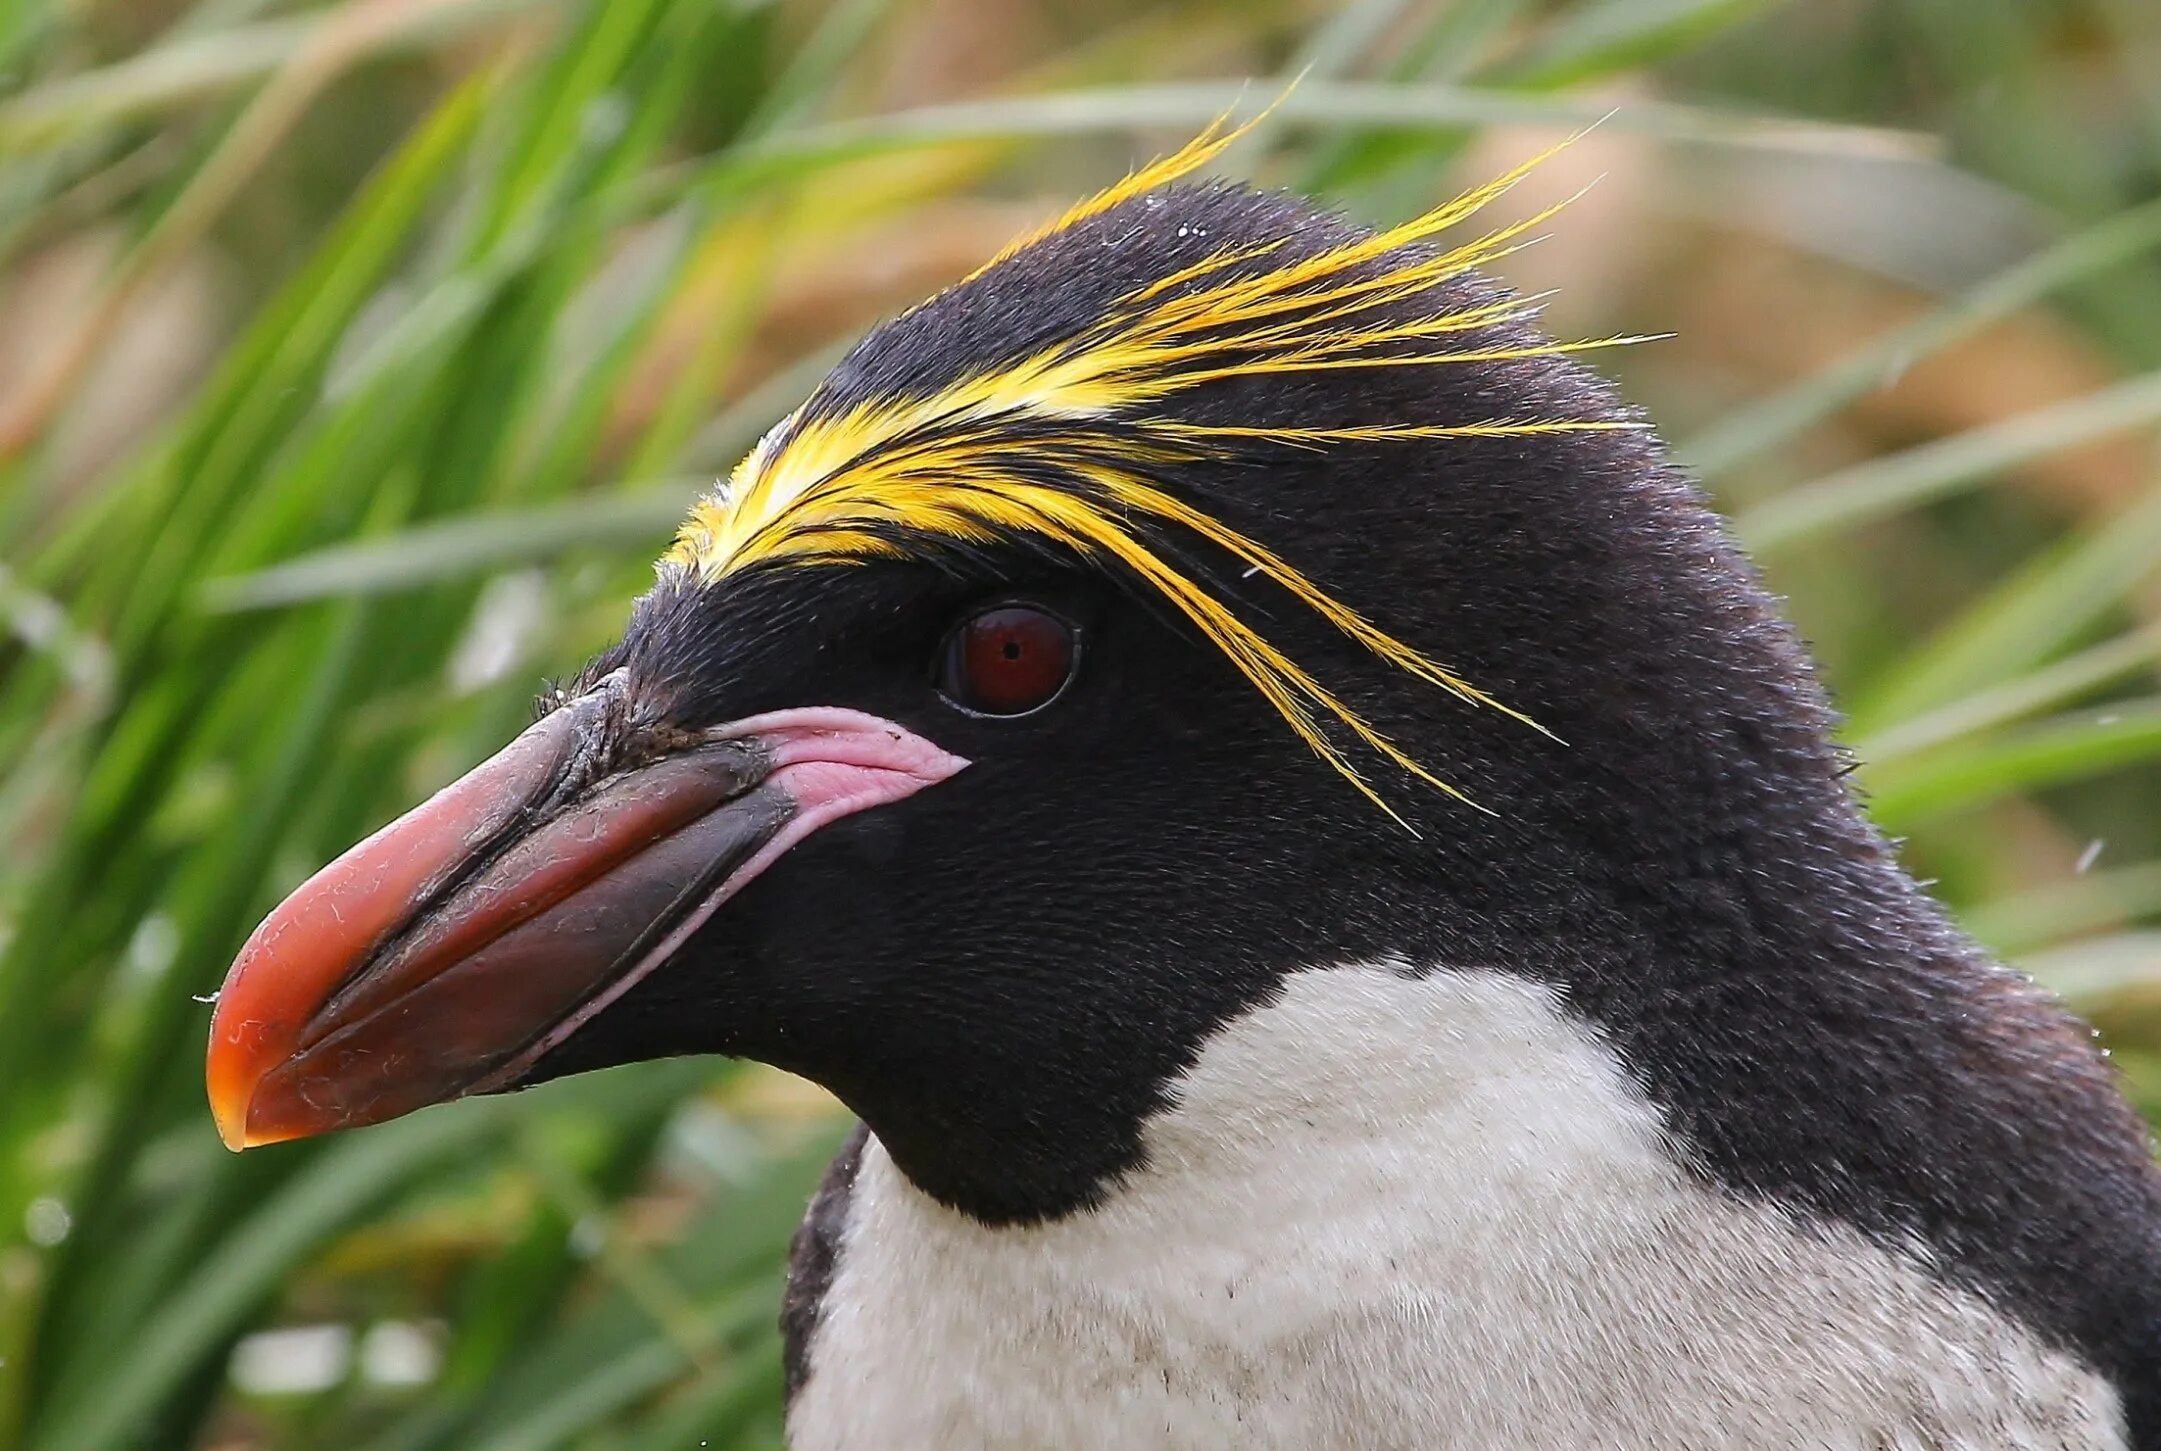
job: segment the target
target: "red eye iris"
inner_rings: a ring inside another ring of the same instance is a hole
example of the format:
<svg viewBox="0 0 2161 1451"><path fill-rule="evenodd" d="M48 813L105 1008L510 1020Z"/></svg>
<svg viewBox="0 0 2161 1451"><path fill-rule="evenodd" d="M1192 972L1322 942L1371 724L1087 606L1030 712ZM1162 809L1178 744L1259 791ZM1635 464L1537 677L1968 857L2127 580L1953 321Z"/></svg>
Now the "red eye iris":
<svg viewBox="0 0 2161 1451"><path fill-rule="evenodd" d="M1059 694L1073 673L1076 651L1074 629L1063 620L1043 610L1023 605L1005 605L986 610L961 623L946 640L939 669L939 689L964 709L991 716L1019 716L1044 706Z"/></svg>

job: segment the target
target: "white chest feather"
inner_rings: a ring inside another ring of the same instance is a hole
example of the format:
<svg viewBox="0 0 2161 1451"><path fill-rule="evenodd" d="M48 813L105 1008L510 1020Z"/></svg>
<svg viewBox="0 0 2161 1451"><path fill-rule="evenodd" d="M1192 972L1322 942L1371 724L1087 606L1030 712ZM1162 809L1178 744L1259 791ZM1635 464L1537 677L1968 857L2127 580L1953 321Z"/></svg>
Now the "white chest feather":
<svg viewBox="0 0 2161 1451"><path fill-rule="evenodd" d="M988 1229L929 1200L906 1181L874 1139L867 1145L790 1439L796 1450L1139 1447L1501 1451L1505 1448L2112 1448L2124 1443L2115 1395L2099 1378L1905 1256L1708 1191L1677 1168L1656 1114L1607 1048L1534 985L1495 972L1408 976L1384 966L1299 973L1281 998L1214 1036L1147 1133L1148 1161L1101 1208L1043 1227Z"/></svg>

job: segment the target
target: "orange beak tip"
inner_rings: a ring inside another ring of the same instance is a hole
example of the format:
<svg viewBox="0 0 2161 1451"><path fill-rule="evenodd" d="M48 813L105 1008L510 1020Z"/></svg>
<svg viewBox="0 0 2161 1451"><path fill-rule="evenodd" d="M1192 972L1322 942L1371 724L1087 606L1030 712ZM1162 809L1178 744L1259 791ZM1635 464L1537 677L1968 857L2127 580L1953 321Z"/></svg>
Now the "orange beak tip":
<svg viewBox="0 0 2161 1451"><path fill-rule="evenodd" d="M206 1092L216 1128L225 1147L236 1153L266 1142L262 1137L249 1133L249 1119L259 1079L275 1059L266 1054L259 1020L245 1020L233 1025L227 1013L214 1013L205 1068Z"/></svg>
<svg viewBox="0 0 2161 1451"><path fill-rule="evenodd" d="M212 1115L221 1140L227 1149L237 1152L253 1145L245 1130L251 1093L244 1088L236 1092L237 1085L220 1082L214 1067L208 1093Z"/></svg>

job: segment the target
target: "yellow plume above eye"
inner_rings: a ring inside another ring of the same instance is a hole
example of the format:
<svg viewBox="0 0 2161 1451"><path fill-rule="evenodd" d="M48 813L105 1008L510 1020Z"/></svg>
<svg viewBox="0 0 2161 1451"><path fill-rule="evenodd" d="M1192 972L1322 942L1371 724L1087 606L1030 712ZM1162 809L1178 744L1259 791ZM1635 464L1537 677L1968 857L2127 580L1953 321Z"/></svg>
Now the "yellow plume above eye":
<svg viewBox="0 0 2161 1451"><path fill-rule="evenodd" d="M841 563L908 554L912 545L1033 538L1123 570L1172 604L1234 665L1311 748L1384 811L1393 812L1330 729L1341 730L1399 769L1464 802L1469 798L1411 758L1164 551L1175 535L1197 536L1288 593L1379 659L1464 701L1537 725L1362 617L1274 551L1157 486L1167 470L1268 445L1318 449L1332 444L1529 435L1643 428L1632 421L1538 417L1334 426L1187 423L1160 406L1185 390L1231 378L1501 361L1615 346L1632 338L1494 345L1478 335L1526 316L1539 299L1503 299L1450 308L1438 286L1511 253L1560 206L1444 248L1427 245L1512 187L1559 146L1407 223L1301 257L1272 243L1224 249L1125 294L1089 322L1026 357L965 375L930 396L865 403L833 416L796 414L771 431L713 496L695 506L660 566L709 583L756 564ZM1219 121L1174 155L1150 164L1000 253L996 262L1204 166L1244 133Z"/></svg>

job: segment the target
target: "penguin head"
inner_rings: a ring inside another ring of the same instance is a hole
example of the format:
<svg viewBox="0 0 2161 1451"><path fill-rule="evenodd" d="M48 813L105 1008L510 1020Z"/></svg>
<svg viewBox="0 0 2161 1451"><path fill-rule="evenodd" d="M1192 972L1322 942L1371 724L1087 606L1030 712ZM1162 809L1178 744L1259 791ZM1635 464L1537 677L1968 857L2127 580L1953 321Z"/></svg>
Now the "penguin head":
<svg viewBox="0 0 2161 1451"><path fill-rule="evenodd" d="M1743 930L1729 882L1689 867L1729 836L1857 839L1806 667L1708 516L1633 415L1532 323L1534 307L1479 278L1530 226L1462 227L1509 179L1381 234L1275 194L1180 180L1228 139L1215 134L1098 197L862 342L692 515L617 645L544 701L536 724L501 754L321 872L270 915L236 960L215 1014L208 1076L221 1130L235 1148L381 1120L437 1101L635 1060L701 1052L755 1058L810 1077L843 1098L926 1192L991 1223L1044 1218L1099 1199L1143 1154L1141 1128L1209 1034L1304 970L1347 962L1535 964L1587 994L1625 991L1629 945L1657 932Z"/></svg>

